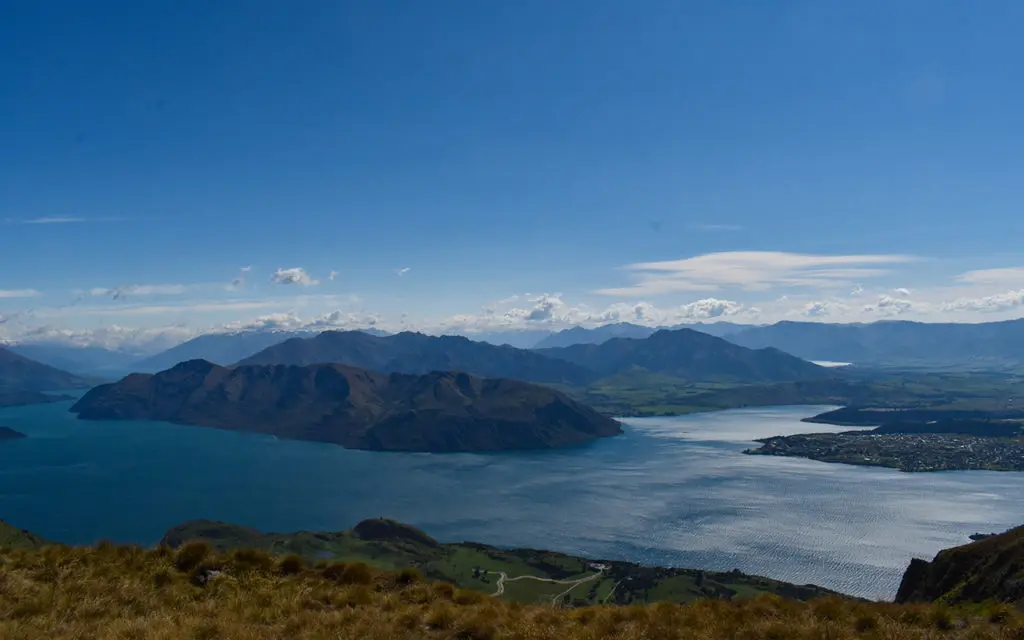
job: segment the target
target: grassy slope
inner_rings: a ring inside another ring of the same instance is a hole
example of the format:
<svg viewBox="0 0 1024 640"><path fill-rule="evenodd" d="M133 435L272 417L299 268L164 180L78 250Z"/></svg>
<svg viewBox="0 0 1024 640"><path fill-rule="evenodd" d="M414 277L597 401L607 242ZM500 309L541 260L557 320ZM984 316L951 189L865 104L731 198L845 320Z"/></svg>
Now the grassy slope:
<svg viewBox="0 0 1024 640"><path fill-rule="evenodd" d="M42 538L30 532L19 529L0 520L0 548L28 548L40 546L45 542Z"/></svg>
<svg viewBox="0 0 1024 640"><path fill-rule="evenodd" d="M171 530L163 540L172 547L188 540L204 540L221 551L244 547L264 550L276 554L296 554L312 561L328 558L348 562L363 562L388 571L414 566L428 578L491 594L496 591L500 570L511 578L526 575L562 580L588 577L596 573L585 559L554 552L524 549L505 550L474 543L440 544L415 529L385 520L361 522L352 532L273 534L262 534L255 530L228 524L202 521L184 524ZM811 586L800 586L736 572L721 573L682 569L643 567L629 563L600 561L609 567L599 578L574 586L567 595L574 604L608 602L621 604L662 600L689 602L703 598L746 598L771 593L802 600L833 594L827 590ZM572 586L529 580L506 582L503 598L524 603L549 602ZM373 523L389 523L382 534L371 535L362 531ZM487 569L487 575L474 575L474 568Z"/></svg>
<svg viewBox="0 0 1024 640"><path fill-rule="evenodd" d="M331 638L369 640L402 638L542 640L608 639L686 639L887 638L912 640L926 638L1020 638L1024 633L1024 616L1002 605L982 609L952 609L942 606L867 603L831 598L802 603L773 596L735 602L704 600L691 605L597 606L572 609L510 603L470 590L459 590L445 583L423 583L415 572L381 573L362 565L324 564L311 568L295 557L277 558L252 550L212 557L206 544L187 544L176 552L164 546L152 550L104 545L93 548L46 547L39 549L0 551L0 637L10 640L109 638L125 640L230 639L259 640Z"/></svg>

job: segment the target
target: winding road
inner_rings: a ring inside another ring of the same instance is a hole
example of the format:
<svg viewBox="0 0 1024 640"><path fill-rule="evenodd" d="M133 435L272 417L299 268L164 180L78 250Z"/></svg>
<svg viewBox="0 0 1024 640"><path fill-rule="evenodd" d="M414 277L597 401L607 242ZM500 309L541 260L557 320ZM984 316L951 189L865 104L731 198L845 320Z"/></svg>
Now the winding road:
<svg viewBox="0 0 1024 640"><path fill-rule="evenodd" d="M553 604L570 592L576 587L581 584L595 580L602 576L607 567L603 565L596 564L591 566L598 571L595 573L581 578L571 579L558 579L546 578L530 575L525 575L509 578L504 571L497 571L499 577L493 597L498 597L504 594L505 582L513 582L523 580L532 580L549 583L557 584L570 585L566 590L552 597Z"/></svg>

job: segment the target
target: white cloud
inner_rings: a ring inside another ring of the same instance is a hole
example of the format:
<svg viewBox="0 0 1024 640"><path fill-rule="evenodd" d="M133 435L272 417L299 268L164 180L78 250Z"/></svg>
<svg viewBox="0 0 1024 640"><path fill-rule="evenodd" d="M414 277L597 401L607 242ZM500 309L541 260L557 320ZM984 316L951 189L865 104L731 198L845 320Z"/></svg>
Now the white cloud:
<svg viewBox="0 0 1024 640"><path fill-rule="evenodd" d="M911 295L911 291L906 288L896 288L891 291L897 294L906 298Z"/></svg>
<svg viewBox="0 0 1024 640"><path fill-rule="evenodd" d="M329 273L328 280L330 281L334 281L335 279L339 274L336 270L331 270Z"/></svg>
<svg viewBox="0 0 1024 640"><path fill-rule="evenodd" d="M864 288L861 284L857 284L851 289L850 296L855 297L862 295L864 292Z"/></svg>
<svg viewBox="0 0 1024 640"><path fill-rule="evenodd" d="M895 298L887 295L881 295L875 303L866 305L862 309L867 313L874 313L887 316L896 315L901 315L915 310L915 305L909 300L899 298Z"/></svg>
<svg viewBox="0 0 1024 640"><path fill-rule="evenodd" d="M941 309L948 312L963 311L970 311L986 313L992 313L1010 310L1024 305L1024 289L993 295L974 298L962 298L943 304Z"/></svg>
<svg viewBox="0 0 1024 640"><path fill-rule="evenodd" d="M273 275L271 280L274 284L285 285L290 285L311 286L319 284L319 281L313 278L301 267L295 267L291 268L278 268Z"/></svg>
<svg viewBox="0 0 1024 640"><path fill-rule="evenodd" d="M568 305L560 294L554 293L525 297L513 296L484 307L481 315L462 314L453 316L428 326L431 330L469 333L502 330L545 329L556 330L578 325L592 327L611 323L626 322L648 326L664 326L741 316L750 320L758 310L745 309L743 305L735 301L707 298L676 306L658 307L648 302L616 303L600 310L591 309L585 305ZM529 302L528 306L508 306L523 299Z"/></svg>
<svg viewBox="0 0 1024 640"><path fill-rule="evenodd" d="M616 296L635 295L657 295L680 292L713 291L730 288L752 291L762 291L775 287L826 287L849 284L854 281L888 274L890 269L864 265L889 265L914 261L915 257L902 255L817 255L762 251L741 252L737 251L707 254L680 260L640 263L628 265L623 269L638 273L638 283L625 287L600 289L597 293Z"/></svg>
<svg viewBox="0 0 1024 640"><path fill-rule="evenodd" d="M1012 267L1008 268L999 268L979 270L973 270L960 274L954 278L956 282L967 284L991 284L1008 285L1012 286L1017 285L1024 285L1024 267Z"/></svg>
<svg viewBox="0 0 1024 640"><path fill-rule="evenodd" d="M404 267L399 269L395 272L400 276L402 276L409 272L412 269L409 267Z"/></svg>
<svg viewBox="0 0 1024 640"><path fill-rule="evenodd" d="M811 318L818 318L827 317L835 315L841 315L847 311L849 307L841 302L831 301L813 301L805 304L803 308L798 312L802 315Z"/></svg>
<svg viewBox="0 0 1024 640"><path fill-rule="evenodd" d="M337 310L327 313L305 318L293 312L267 314L245 321L230 322L214 328L213 331L224 332L270 330L303 331L315 331L331 329L359 329L372 327L380 323L380 318L372 314Z"/></svg>
<svg viewBox="0 0 1024 640"><path fill-rule="evenodd" d="M24 289L6 290L0 289L0 299L23 298L35 297L41 295L41 293L34 289Z"/></svg>
<svg viewBox="0 0 1024 640"><path fill-rule="evenodd" d="M46 325L26 329L16 334L16 339L21 342L53 342L81 347L96 346L111 349L129 349L144 350L151 353L168 348L195 336L197 331L179 325L175 325L152 328L136 328L114 325L91 329L72 329Z"/></svg>

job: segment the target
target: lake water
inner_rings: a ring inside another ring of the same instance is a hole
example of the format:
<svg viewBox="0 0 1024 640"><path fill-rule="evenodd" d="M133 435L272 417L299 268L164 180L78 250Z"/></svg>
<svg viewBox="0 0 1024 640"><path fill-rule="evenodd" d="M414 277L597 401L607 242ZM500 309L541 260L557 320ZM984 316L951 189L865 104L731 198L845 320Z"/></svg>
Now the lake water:
<svg viewBox="0 0 1024 640"><path fill-rule="evenodd" d="M649 564L743 571L799 583L813 583L864 597L892 598L909 559L967 542L970 533L999 531L1024 522L1024 473L962 472L916 474L795 459L741 455L756 437L830 429L797 421L831 407L791 407L737 410L680 417L628 419L625 434L578 448L531 453L435 455L349 451L336 446L159 423L77 421L63 403L0 410L0 424L26 433L30 438L0 442L0 519L58 541L89 544L101 538L151 544L171 526L193 518L220 519L269 531L344 530L366 517L387 516L416 525L443 541L471 540L504 546L532 546L600 558L617 558Z"/></svg>

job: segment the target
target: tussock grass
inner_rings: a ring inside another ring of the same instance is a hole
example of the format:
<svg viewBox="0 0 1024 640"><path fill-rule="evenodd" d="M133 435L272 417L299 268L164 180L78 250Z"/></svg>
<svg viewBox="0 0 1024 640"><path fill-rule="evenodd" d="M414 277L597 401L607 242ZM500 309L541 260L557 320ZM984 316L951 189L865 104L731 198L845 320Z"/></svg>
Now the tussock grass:
<svg viewBox="0 0 1024 640"><path fill-rule="evenodd" d="M297 556L275 558L261 551L239 550L217 555L204 543L188 543L176 551L163 547L149 549L105 543L90 548L55 546L0 551L0 637L6 640L99 638L113 640L237 639L242 640L431 638L469 640L532 640L661 639L710 640L730 638L789 640L899 639L952 638L1024 640L1024 614L1012 607L993 603L961 607L867 603L831 598L802 603L771 595L743 602L708 600L689 605L597 606L574 609L509 603L444 583L428 583L413 569L395 573L379 572L363 564L323 563L310 567Z"/></svg>

